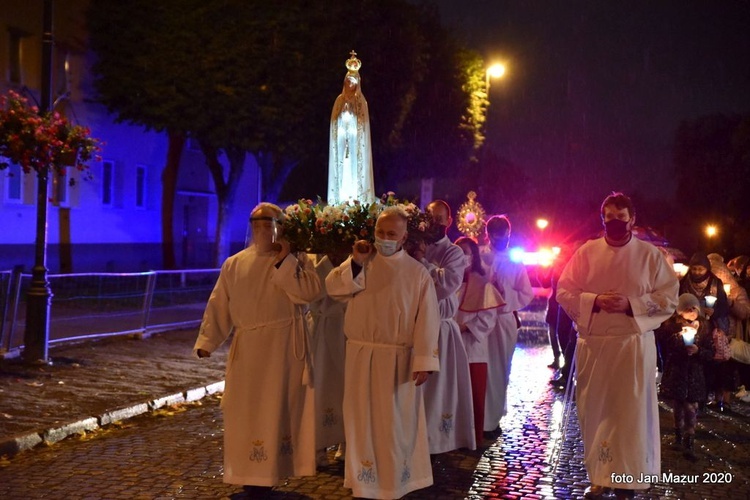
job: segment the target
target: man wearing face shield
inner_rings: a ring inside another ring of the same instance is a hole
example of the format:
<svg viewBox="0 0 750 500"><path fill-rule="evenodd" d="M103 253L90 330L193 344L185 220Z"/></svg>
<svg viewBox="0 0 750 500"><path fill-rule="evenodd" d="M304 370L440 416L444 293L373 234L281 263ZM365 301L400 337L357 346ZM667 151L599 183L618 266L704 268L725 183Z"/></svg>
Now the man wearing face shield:
<svg viewBox="0 0 750 500"><path fill-rule="evenodd" d="M576 251L564 269L558 283L557 300L577 326L578 338L575 352L577 409L584 443L584 461L591 483L585 494L585 498L611 498L613 493L619 498L632 498L635 490L645 490L651 485L638 480L643 475L654 477L660 474L660 447L659 420L656 384L656 349L653 331L674 312L677 302L679 286L674 272L656 247L633 236L632 229L635 222L635 212L631 200L622 193L612 193L602 203L601 216L605 231L604 237L588 241ZM618 477L633 478L633 482L613 482Z"/></svg>
<svg viewBox="0 0 750 500"><path fill-rule="evenodd" d="M508 248L511 229L510 220L504 215L490 217L486 224L486 235L490 245L482 248L481 257L488 279L502 295L506 303L498 309L496 326L488 339L488 347L489 357L487 369L487 385L484 422L486 438L496 439L500 430L499 422L506 413L507 403L507 392L512 360L517 340L520 323L517 312L527 306L533 299L534 295L524 264L511 261Z"/></svg>
<svg viewBox="0 0 750 500"><path fill-rule="evenodd" d="M376 223L374 245L362 240L355 242L352 255L326 277L326 287L330 296L348 303L343 327L347 339L343 412L347 445L344 486L352 489L354 497L391 499L401 497L412 491L430 486L433 482L428 443L425 413L421 386L432 372L438 371L438 333L440 329L440 315L433 281L425 267L402 250L407 237L407 214L399 207L389 207L383 210Z"/></svg>
<svg viewBox="0 0 750 500"><path fill-rule="evenodd" d="M261 203L251 213L252 242L249 246L225 261L207 305L194 349L197 357L206 358L233 333L233 338L226 369L225 390L222 402L224 417L224 482L262 488L274 486L284 477L315 475L315 429L314 402L304 315L307 304L318 296L321 288L319 278L303 253L295 256L281 233L282 210L271 203Z"/></svg>

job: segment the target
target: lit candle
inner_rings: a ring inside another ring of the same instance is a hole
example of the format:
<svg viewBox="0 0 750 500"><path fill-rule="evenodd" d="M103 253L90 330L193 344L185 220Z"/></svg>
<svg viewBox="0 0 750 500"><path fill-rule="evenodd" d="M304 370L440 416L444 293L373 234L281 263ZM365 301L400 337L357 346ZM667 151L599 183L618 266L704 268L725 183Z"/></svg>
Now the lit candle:
<svg viewBox="0 0 750 500"><path fill-rule="evenodd" d="M695 336L697 332L696 328L690 327L691 326L686 326L682 328L681 334L683 338L684 343L686 346L693 345L694 343Z"/></svg>
<svg viewBox="0 0 750 500"><path fill-rule="evenodd" d="M727 296L730 294L731 286L729 283L725 283L727 284L723 284L723 287L725 292Z"/></svg>
<svg viewBox="0 0 750 500"><path fill-rule="evenodd" d="M679 278L683 277L687 272L688 270L688 266L682 263L673 263L673 268L675 272Z"/></svg>
<svg viewBox="0 0 750 500"><path fill-rule="evenodd" d="M709 295L704 296L706 307L711 308L713 308L717 299L717 297Z"/></svg>

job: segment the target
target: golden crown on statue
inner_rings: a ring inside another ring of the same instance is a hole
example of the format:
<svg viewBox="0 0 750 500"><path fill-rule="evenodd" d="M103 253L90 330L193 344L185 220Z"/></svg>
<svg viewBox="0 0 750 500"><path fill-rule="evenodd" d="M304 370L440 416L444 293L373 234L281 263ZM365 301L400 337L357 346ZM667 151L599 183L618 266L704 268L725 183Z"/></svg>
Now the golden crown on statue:
<svg viewBox="0 0 750 500"><path fill-rule="evenodd" d="M353 49L350 53L350 58L346 62L346 68L352 72L356 72L360 69L362 64L360 60L356 56L357 54Z"/></svg>

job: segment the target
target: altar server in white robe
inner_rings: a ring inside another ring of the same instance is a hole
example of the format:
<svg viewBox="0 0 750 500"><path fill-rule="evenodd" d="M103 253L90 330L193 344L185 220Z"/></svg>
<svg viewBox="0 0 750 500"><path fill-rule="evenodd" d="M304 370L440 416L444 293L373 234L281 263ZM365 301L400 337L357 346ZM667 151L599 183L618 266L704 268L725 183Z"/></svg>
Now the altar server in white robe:
<svg viewBox="0 0 750 500"><path fill-rule="evenodd" d="M343 405L345 352L345 338L343 329L346 304L331 298L325 288L325 279L334 267L334 260L338 265L344 260L335 255L310 254L310 259L321 281L321 296L310 304L308 319L312 333L311 350L313 358L316 411L316 445L318 466L327 465L327 458L325 448L335 445L344 445Z"/></svg>
<svg viewBox="0 0 750 500"><path fill-rule="evenodd" d="M198 357L207 357L233 333L233 337L226 368L225 390L222 400L224 420L224 483L271 487L287 476L315 475L315 430L314 395L311 383L310 360L304 317L306 304L316 298L321 290L319 278L304 254L290 254L289 244L282 238L275 242L283 215L279 207L269 203L262 203L251 212L250 222L253 233L253 242L249 247L228 258L222 266L219 278L209 299L194 348Z"/></svg>
<svg viewBox="0 0 750 500"><path fill-rule="evenodd" d="M517 312L527 306L533 300L534 294L524 264L511 260L508 246L511 232L511 223L505 215L491 217L487 222L486 233L490 245L482 248L482 258L489 282L499 291L506 304L498 308L496 326L488 340L488 372L484 424L488 437L495 438L500 429L500 420L507 412L507 390L511 369L512 359L516 346L520 324Z"/></svg>
<svg viewBox="0 0 750 500"><path fill-rule="evenodd" d="M591 483L586 492L587 498L597 498L613 489L621 497L632 497L634 490L646 490L651 485L637 480L644 474L653 477L660 474L660 440L656 380L656 351L653 330L671 315L676 308L679 287L675 273L656 247L633 236L632 229L636 217L631 200L623 193L612 193L602 203L601 214L606 236L588 242L578 249L565 267L558 283L557 300L577 325L578 335L575 358L577 410L584 442L584 461ZM633 477L633 482L613 482L614 477Z"/></svg>
<svg viewBox="0 0 750 500"><path fill-rule="evenodd" d="M475 438L469 362L458 325L454 318L458 305L457 292L462 284L465 266L464 252L451 242L446 233L453 221L450 207L444 200L436 200L427 205L427 211L431 214L433 227L430 231L438 240L425 246L424 252L417 250L416 257L428 268L436 290L440 312L439 358L440 362L440 372L431 376L424 386L424 396L430 453L437 454L461 448L475 449L477 444Z"/></svg>
<svg viewBox="0 0 750 500"><path fill-rule="evenodd" d="M456 313L456 322L458 323L469 362L474 420L475 437L478 448L483 444L484 417L487 381L487 366L489 358L488 339L496 325L498 308L505 303L500 293L486 280L478 245L472 238L463 237L454 242L463 252L466 264L462 285L458 292L458 309Z"/></svg>
<svg viewBox="0 0 750 500"><path fill-rule="evenodd" d="M407 215L400 206L384 208L376 223L374 246L362 240L355 243L352 256L330 273L326 280L327 291L333 297L348 301L344 329L347 338L344 404L344 417L347 448L345 464L345 487L352 489L355 497L386 499L400 498L410 492L433 484L421 385L439 368L438 352L439 310L432 279L424 266L401 249L407 237Z"/></svg>

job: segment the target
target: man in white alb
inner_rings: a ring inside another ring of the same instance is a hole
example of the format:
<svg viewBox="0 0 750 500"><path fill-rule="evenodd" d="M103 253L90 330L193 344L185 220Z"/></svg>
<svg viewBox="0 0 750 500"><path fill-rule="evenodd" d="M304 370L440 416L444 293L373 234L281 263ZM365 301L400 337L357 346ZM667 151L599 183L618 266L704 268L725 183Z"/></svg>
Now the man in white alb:
<svg viewBox="0 0 750 500"><path fill-rule="evenodd" d="M651 485L637 482L642 475L653 477L660 474L660 439L656 379L656 350L653 330L672 314L677 304L679 287L675 273L656 247L633 236L635 213L631 200L623 193L611 193L601 205L601 215L605 230L605 237L589 241L577 250L564 269L558 283L557 300L577 325L578 335L575 358L577 410L584 442L584 461L591 483L585 494L586 498L611 497L613 488L617 498L632 498L635 490L645 490ZM633 477L633 483L614 482L614 478Z"/></svg>
<svg viewBox="0 0 750 500"><path fill-rule="evenodd" d="M505 305L498 308L496 325L488 340L488 348L487 387L484 423L485 437L493 439L498 437L500 429L500 420L507 412L507 391L513 356L517 341L520 324L517 312L528 305L533 299L533 292L526 269L522 263L513 261L510 257L509 246L511 227L509 219L502 214L490 218L486 225L486 232L489 245L483 248L481 254L489 282L498 290L504 299Z"/></svg>
<svg viewBox="0 0 750 500"><path fill-rule="evenodd" d="M276 241L283 215L280 208L270 203L262 203L251 212L252 245L224 261L217 282L207 304L194 349L198 357L206 358L233 333L233 338L227 362L225 388L222 403L224 418L224 483L269 488L285 477L314 475L316 471L314 397L310 379L310 358L304 325L306 304L315 299L320 291L320 280L304 254L292 255L288 242L282 238Z"/></svg>
<svg viewBox="0 0 750 500"><path fill-rule="evenodd" d="M447 230L453 222L449 205L444 200L436 200L426 205L434 227L431 231L438 240L429 243L411 254L423 263L432 277L436 290L440 312L440 325L439 348L440 372L431 376L424 386L424 397L428 428L428 436L431 454L438 454L461 448L475 449L477 445L473 428L474 423L469 362L458 325L454 318L458 307L458 291L461 286L466 265L463 251L451 242L447 235Z"/></svg>
<svg viewBox="0 0 750 500"><path fill-rule="evenodd" d="M362 241L355 242L352 256L328 275L326 285L329 295L340 300L348 300L344 328L347 339L345 368L344 419L347 448L345 463L345 487L351 488L355 497L386 499L400 498L410 492L433 484L421 385L439 368L438 354L439 310L432 280L425 267L401 249L407 237L407 214L399 207L389 207L383 210L376 223L374 251L369 243Z"/></svg>

